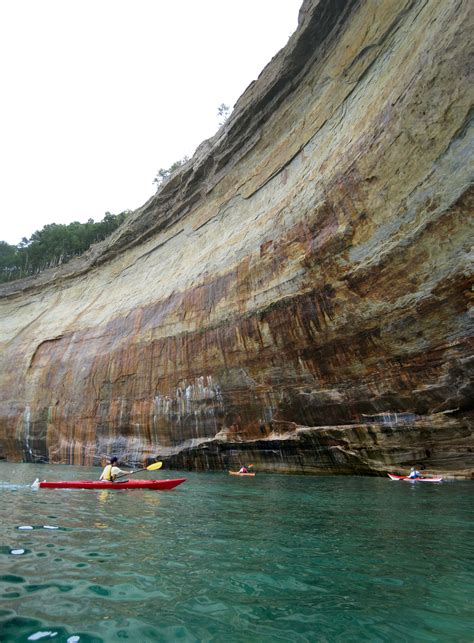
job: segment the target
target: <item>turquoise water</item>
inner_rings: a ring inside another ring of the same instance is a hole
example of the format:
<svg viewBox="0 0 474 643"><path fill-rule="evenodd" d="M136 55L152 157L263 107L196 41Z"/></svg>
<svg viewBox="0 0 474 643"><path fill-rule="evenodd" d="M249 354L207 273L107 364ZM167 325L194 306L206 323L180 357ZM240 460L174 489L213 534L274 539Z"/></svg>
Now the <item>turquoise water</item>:
<svg viewBox="0 0 474 643"><path fill-rule="evenodd" d="M52 640L60 642L122 641L331 641L472 641L474 560L472 483L411 484L380 478L258 475L254 478L234 478L221 473L185 473L188 482L170 492L141 491L32 490L26 485L36 478L67 479L98 478L99 469L0 463L0 641ZM183 472L159 472L147 477L179 477Z"/></svg>

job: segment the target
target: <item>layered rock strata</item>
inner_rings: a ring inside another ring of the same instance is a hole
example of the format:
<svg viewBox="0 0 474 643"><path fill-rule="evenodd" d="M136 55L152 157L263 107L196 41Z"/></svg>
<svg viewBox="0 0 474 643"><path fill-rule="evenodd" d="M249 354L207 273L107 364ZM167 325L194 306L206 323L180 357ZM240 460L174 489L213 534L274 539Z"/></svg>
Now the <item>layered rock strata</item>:
<svg viewBox="0 0 474 643"><path fill-rule="evenodd" d="M228 468L250 458L263 469L290 472L381 473L415 464L450 475L469 477L473 473L472 382L472 324L469 314L472 218L472 82L468 42L473 25L471 2L437 0L306 0L301 7L298 30L238 101L228 122L111 237L65 267L1 287L0 455L10 459L96 465L112 451L124 460L141 461L158 456L175 466L195 468Z"/></svg>

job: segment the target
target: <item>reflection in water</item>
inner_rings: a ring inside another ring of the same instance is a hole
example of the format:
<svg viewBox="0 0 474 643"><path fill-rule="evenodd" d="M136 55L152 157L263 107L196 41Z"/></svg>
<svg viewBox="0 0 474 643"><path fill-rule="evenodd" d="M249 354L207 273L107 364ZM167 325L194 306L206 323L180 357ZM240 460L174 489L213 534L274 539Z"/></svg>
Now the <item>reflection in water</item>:
<svg viewBox="0 0 474 643"><path fill-rule="evenodd" d="M150 493L144 495L143 500L144 505L149 506L147 507L157 508L160 504L161 500L160 499L160 495L157 494L159 493Z"/></svg>
<svg viewBox="0 0 474 643"><path fill-rule="evenodd" d="M188 482L174 491L40 490L35 493L21 483L23 479L96 477L96 471L69 467L45 473L41 466L0 464L0 480L22 487L3 492L0 508L0 639L8 643L26 640L43 632L58 632L54 639L63 643L73 636L83 641L143 640L182 641L211 640L242 641L243 636L257 641L420 640L467 640L466 627L470 610L468 589L473 580L473 548L468 513L472 508L472 491L469 482L414 487L375 478L344 478L262 475L249 479L231 478L223 474L187 474Z"/></svg>
<svg viewBox="0 0 474 643"><path fill-rule="evenodd" d="M97 498L99 503L106 503L110 498L110 496L111 492L106 490L102 490L98 493Z"/></svg>

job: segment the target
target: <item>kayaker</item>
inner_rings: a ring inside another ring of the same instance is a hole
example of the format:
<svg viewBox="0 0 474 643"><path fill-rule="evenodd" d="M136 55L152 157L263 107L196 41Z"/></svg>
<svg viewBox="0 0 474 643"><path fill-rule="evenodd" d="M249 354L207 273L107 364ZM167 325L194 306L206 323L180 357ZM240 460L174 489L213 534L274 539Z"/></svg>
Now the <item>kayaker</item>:
<svg viewBox="0 0 474 643"><path fill-rule="evenodd" d="M411 479L422 478L422 476L420 472L414 467L412 467L409 476L407 477Z"/></svg>
<svg viewBox="0 0 474 643"><path fill-rule="evenodd" d="M117 457L114 456L110 458L109 463L104 469L100 477L100 480L115 482L116 479L119 474L131 474L134 472L129 470L129 472L121 470L116 464L118 461ZM126 480L121 481L119 482L126 482Z"/></svg>
<svg viewBox="0 0 474 643"><path fill-rule="evenodd" d="M239 473L247 473L249 472L247 468L244 466L242 466L239 471Z"/></svg>

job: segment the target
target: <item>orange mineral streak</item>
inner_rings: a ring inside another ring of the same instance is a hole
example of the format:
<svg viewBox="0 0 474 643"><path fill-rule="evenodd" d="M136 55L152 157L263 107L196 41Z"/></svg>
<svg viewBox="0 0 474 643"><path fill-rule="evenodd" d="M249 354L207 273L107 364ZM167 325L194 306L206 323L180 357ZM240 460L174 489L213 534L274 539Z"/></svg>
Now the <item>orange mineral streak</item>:
<svg viewBox="0 0 474 643"><path fill-rule="evenodd" d="M112 236L75 261L31 279L0 285L0 458L97 465L112 451L128 462L145 462L157 456L175 467L237 470L240 462L254 462L257 470L309 473L382 473L414 464L466 478L473 472L471 279L470 246L473 208L471 103L467 40L472 30L472 6L467 0L455 3L388 0L384 3L304 0L296 33L240 98L228 122Z"/></svg>

